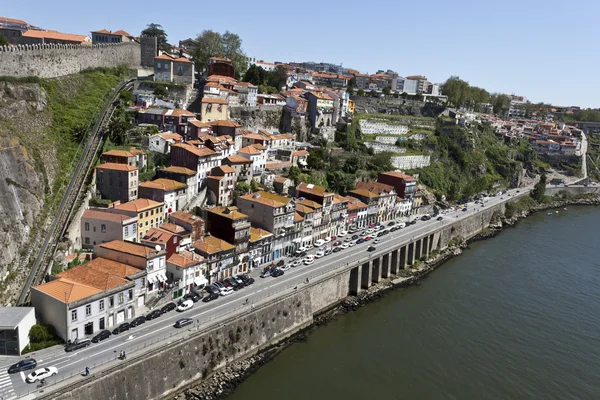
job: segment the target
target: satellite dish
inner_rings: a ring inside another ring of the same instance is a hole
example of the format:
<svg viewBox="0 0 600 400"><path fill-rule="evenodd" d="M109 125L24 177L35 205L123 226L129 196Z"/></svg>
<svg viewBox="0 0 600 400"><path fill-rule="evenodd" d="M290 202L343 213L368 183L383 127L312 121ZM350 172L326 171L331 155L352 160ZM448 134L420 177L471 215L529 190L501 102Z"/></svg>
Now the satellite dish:
<svg viewBox="0 0 600 400"><path fill-rule="evenodd" d="M156 245L155 248L155 250L159 251L163 250L162 249L160 245Z"/></svg>

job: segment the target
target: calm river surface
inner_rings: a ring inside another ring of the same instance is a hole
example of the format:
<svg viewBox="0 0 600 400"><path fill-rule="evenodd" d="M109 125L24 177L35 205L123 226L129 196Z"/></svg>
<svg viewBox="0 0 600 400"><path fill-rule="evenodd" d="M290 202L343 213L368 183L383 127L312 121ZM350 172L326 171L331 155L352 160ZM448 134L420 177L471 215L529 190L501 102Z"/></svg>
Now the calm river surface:
<svg viewBox="0 0 600 400"><path fill-rule="evenodd" d="M374 303L314 331L306 343L294 344L249 378L230 396L230 400L253 399L474 399L600 399L600 216L600 207L572 207L555 215L538 214L520 222L516 228L508 229L495 238L474 244L459 257L451 260L423 281L422 285L395 291Z"/></svg>

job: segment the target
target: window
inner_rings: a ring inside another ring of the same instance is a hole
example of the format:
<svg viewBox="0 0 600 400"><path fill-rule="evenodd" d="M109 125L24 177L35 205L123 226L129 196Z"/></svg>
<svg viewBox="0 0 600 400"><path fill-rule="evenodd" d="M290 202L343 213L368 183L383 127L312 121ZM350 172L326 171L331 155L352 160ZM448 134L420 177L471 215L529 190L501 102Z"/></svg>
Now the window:
<svg viewBox="0 0 600 400"><path fill-rule="evenodd" d="M145 213L145 214L146 219L149 215L149 213L147 210Z"/></svg>
<svg viewBox="0 0 600 400"><path fill-rule="evenodd" d="M91 305L87 304L89 305L86 305L86 316L90 316L92 312L91 311Z"/></svg>
<svg viewBox="0 0 600 400"><path fill-rule="evenodd" d="M146 280L145 278L141 278L141 287L145 287Z"/></svg>
<svg viewBox="0 0 600 400"><path fill-rule="evenodd" d="M126 236L130 235L129 234L129 228L127 225L124 230L125 237Z"/></svg>
<svg viewBox="0 0 600 400"><path fill-rule="evenodd" d="M99 309L100 311L104 310L105 306L104 308L104 300L100 300L99 303Z"/></svg>
<svg viewBox="0 0 600 400"><path fill-rule="evenodd" d="M85 237L85 244L90 244L90 238L89 237Z"/></svg>
<svg viewBox="0 0 600 400"><path fill-rule="evenodd" d="M159 63L157 63L157 69L160 69L161 68L161 64Z"/></svg>
<svg viewBox="0 0 600 400"><path fill-rule="evenodd" d="M109 306L110 308L114 307L114 296L110 296L112 297L109 297Z"/></svg>
<svg viewBox="0 0 600 400"><path fill-rule="evenodd" d="M133 289L129 289L128 294L128 300L133 300Z"/></svg>
<svg viewBox="0 0 600 400"><path fill-rule="evenodd" d="M101 224L101 231L102 233L106 233L106 226L105 224Z"/></svg>
<svg viewBox="0 0 600 400"><path fill-rule="evenodd" d="M85 224L85 231L89 231L89 224L87 221Z"/></svg>
<svg viewBox="0 0 600 400"><path fill-rule="evenodd" d="M124 300L124 296L123 293L119 293L118 298L119 304L123 304Z"/></svg>
<svg viewBox="0 0 600 400"><path fill-rule="evenodd" d="M142 228L143 227L143 223L139 223L139 228Z"/></svg>
<svg viewBox="0 0 600 400"><path fill-rule="evenodd" d="M71 313L71 320L73 321L77 321L77 310L72 310Z"/></svg>

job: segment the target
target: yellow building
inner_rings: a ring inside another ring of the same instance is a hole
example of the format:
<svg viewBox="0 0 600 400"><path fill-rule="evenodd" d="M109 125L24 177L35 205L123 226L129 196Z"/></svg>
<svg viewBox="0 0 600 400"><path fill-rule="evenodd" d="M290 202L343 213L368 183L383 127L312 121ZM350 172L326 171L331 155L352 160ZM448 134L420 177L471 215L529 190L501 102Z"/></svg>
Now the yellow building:
<svg viewBox="0 0 600 400"><path fill-rule="evenodd" d="M137 200L121 204L117 203L113 203L108 210L108 211L133 217L138 216L138 242L142 239L151 228L158 227L164 222L164 203L155 201L148 199L137 199Z"/></svg>
<svg viewBox="0 0 600 400"><path fill-rule="evenodd" d="M355 102L352 100L348 100L348 109L349 113L354 114L355 110Z"/></svg>
<svg viewBox="0 0 600 400"><path fill-rule="evenodd" d="M213 98L203 97L201 103L201 122L208 122L228 119L228 103L226 99L218 98Z"/></svg>

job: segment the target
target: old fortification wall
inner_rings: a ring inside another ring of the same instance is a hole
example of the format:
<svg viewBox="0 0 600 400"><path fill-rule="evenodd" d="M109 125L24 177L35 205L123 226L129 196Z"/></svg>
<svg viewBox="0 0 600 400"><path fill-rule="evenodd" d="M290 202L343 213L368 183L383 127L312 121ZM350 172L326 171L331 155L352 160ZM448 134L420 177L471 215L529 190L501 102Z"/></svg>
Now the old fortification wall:
<svg viewBox="0 0 600 400"><path fill-rule="evenodd" d="M141 45L133 43L94 45L62 45L54 44L36 45L0 46L0 76L24 77L33 76L44 78L52 78L77 73L86 69L101 67L115 67L119 65L125 65L129 67L137 67L141 65Z"/></svg>
<svg viewBox="0 0 600 400"><path fill-rule="evenodd" d="M240 124L246 129L257 131L261 129L269 131L281 131L282 106L278 106L236 107L231 106L230 109L230 118Z"/></svg>

